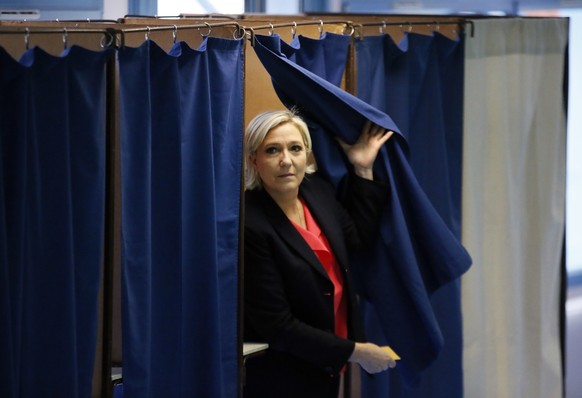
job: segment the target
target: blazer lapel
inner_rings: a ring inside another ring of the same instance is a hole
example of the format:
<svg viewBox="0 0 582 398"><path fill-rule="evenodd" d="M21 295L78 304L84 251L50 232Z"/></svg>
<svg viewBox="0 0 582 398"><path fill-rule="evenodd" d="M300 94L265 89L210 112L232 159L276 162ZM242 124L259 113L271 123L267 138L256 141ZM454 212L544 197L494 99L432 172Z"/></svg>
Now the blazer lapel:
<svg viewBox="0 0 582 398"><path fill-rule="evenodd" d="M334 218L336 215L329 211L329 205L317 199L317 194L313 191L314 187L307 184L301 185L301 194L308 206L313 216L316 220L320 228L325 235L338 262L342 268L346 268L347 255L343 241L343 235L341 230L338 226L337 222Z"/></svg>
<svg viewBox="0 0 582 398"><path fill-rule="evenodd" d="M273 199L263 190L261 195L263 207L267 215L270 222L279 236L311 266L319 273L327 279L330 279L323 266L319 261L317 257L310 247L286 216Z"/></svg>

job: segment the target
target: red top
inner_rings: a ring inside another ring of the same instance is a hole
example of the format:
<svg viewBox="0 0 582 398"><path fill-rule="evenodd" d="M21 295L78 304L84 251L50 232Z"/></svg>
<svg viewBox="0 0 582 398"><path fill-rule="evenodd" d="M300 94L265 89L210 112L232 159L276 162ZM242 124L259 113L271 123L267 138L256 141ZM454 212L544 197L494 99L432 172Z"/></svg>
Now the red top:
<svg viewBox="0 0 582 398"><path fill-rule="evenodd" d="M347 338L347 304L343 294L343 288L344 280L343 275L326 237L321 230L302 199L301 200L305 216L306 228L292 222L295 227L314 252L325 269L334 287L334 307L335 335L343 338Z"/></svg>

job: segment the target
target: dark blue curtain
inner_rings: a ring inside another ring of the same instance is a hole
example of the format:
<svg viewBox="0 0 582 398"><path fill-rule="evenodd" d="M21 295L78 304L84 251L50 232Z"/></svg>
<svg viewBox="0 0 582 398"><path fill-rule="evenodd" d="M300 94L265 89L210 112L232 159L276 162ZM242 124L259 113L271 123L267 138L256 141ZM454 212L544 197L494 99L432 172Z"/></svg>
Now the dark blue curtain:
<svg viewBox="0 0 582 398"><path fill-rule="evenodd" d="M152 41L147 41L139 48L124 48L119 51L121 127L123 289L123 361L124 397L233 397L238 392L237 291L238 236L243 122L242 60L243 42L208 37L197 51L177 42L168 54Z"/></svg>
<svg viewBox="0 0 582 398"><path fill-rule="evenodd" d="M98 312L98 295L103 248L105 173L105 66L109 52L98 53L72 46L58 57L52 56L37 48L29 49L17 63L0 47L0 397L90 397L95 356Z"/></svg>
<svg viewBox="0 0 582 398"><path fill-rule="evenodd" d="M275 36L257 36L255 51L272 78L277 93L286 105L298 107L310 126L314 142L314 153L321 171L337 184L347 172L347 166L339 147L330 136L338 135L350 143L356 140L366 118L397 133L381 151L374 171L377 177L390 183L392 190L389 204L384 212L381 233L373 249L364 257L354 258L354 275L359 283L361 295L370 303L377 317L376 325L381 333L372 333L378 343L389 344L403 357L398 367L401 379L407 386L417 382L420 373L436 360L443 349L443 336L429 296L437 289L457 279L470 265L471 259L457 238L436 210L418 182L410 163L408 143L402 129L385 113L338 88L338 81L330 83L325 78L325 69L317 68L313 73L294 62L299 59L295 54L287 52L287 47ZM337 39L340 52L346 44Z"/></svg>
<svg viewBox="0 0 582 398"><path fill-rule="evenodd" d="M462 128L464 50L463 39L453 40L437 33L433 35L407 34L399 43L395 43L389 35L367 37L356 42L358 81L358 97L390 115L407 138L410 149L410 164L421 186L435 208L454 235L460 240L461 209ZM411 389L404 389L400 380L391 372L367 381L364 386L365 396L373 397L383 395L389 389L391 397L463 397L461 302L460 304L460 281L455 280L440 289L429 298L443 337L443 348L437 359L423 375L418 385ZM382 336L382 331L373 308L366 306L367 330Z"/></svg>

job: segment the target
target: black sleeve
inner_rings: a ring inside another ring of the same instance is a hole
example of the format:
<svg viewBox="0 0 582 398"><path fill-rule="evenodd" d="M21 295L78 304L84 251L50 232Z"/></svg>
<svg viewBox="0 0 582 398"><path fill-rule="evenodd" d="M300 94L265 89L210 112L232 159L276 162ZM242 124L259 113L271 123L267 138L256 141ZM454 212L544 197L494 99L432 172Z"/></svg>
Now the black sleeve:
<svg viewBox="0 0 582 398"><path fill-rule="evenodd" d="M353 173L349 173L341 182L338 195L338 199L341 203L345 212L341 216L341 220L346 238L346 245L351 249L361 249L367 247L373 242L379 231L382 212L389 199L390 188L388 184L384 182L368 180L360 177Z"/></svg>

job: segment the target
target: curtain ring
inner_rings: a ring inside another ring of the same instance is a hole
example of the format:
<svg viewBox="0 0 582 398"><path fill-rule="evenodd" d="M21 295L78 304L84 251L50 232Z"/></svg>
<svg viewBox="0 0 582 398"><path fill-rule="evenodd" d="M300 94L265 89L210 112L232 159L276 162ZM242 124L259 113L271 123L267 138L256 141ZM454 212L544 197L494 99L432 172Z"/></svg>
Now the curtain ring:
<svg viewBox="0 0 582 398"><path fill-rule="evenodd" d="M150 40L150 36L151 30L149 26L147 26L146 29L145 37L144 35L146 41L149 41Z"/></svg>
<svg viewBox="0 0 582 398"><path fill-rule="evenodd" d="M101 48L108 48L112 46L114 42L115 38L114 37L110 32L105 32L107 33L104 33L101 39L100 44Z"/></svg>
<svg viewBox="0 0 582 398"><path fill-rule="evenodd" d="M67 48L68 34L67 29L65 26L63 29L62 40L64 49L66 50Z"/></svg>
<svg viewBox="0 0 582 398"><path fill-rule="evenodd" d="M319 23L318 29L319 35L320 40L323 36L324 26L323 20L322 21L320 18Z"/></svg>
<svg viewBox="0 0 582 398"><path fill-rule="evenodd" d="M292 38L294 39L296 34L297 28L297 24L294 20L293 22L292 31Z"/></svg>
<svg viewBox="0 0 582 398"><path fill-rule="evenodd" d="M176 42L177 36L177 32L178 28L177 25L173 24L174 28L172 33L173 37L173 43L175 44Z"/></svg>
<svg viewBox="0 0 582 398"><path fill-rule="evenodd" d="M378 33L382 34L385 34L386 22L387 21L382 21L382 24L379 30L380 32Z"/></svg>
<svg viewBox="0 0 582 398"><path fill-rule="evenodd" d="M274 33L274 25L271 23L269 23L270 28L269 29L269 36L272 36Z"/></svg>
<svg viewBox="0 0 582 398"><path fill-rule="evenodd" d="M29 45L30 31L28 27L26 27L25 30L24 41L25 45L25 49L27 50L29 49Z"/></svg>
<svg viewBox="0 0 582 398"><path fill-rule="evenodd" d="M237 27L233 32L233 39L237 40L241 40L245 37L246 33L245 28L243 27L237 26ZM240 34L240 36L237 35Z"/></svg>
<svg viewBox="0 0 582 398"><path fill-rule="evenodd" d="M355 32L355 28L353 24L351 23L347 23L343 33L344 35L347 34L348 36L352 36ZM346 33L348 28L352 29L348 32L350 33Z"/></svg>
<svg viewBox="0 0 582 398"><path fill-rule="evenodd" d="M211 27L209 23L208 22L204 22L208 30L207 32L203 33L199 30L201 29L199 27L198 30L200 34L202 37L206 37L210 35L211 31Z"/></svg>

